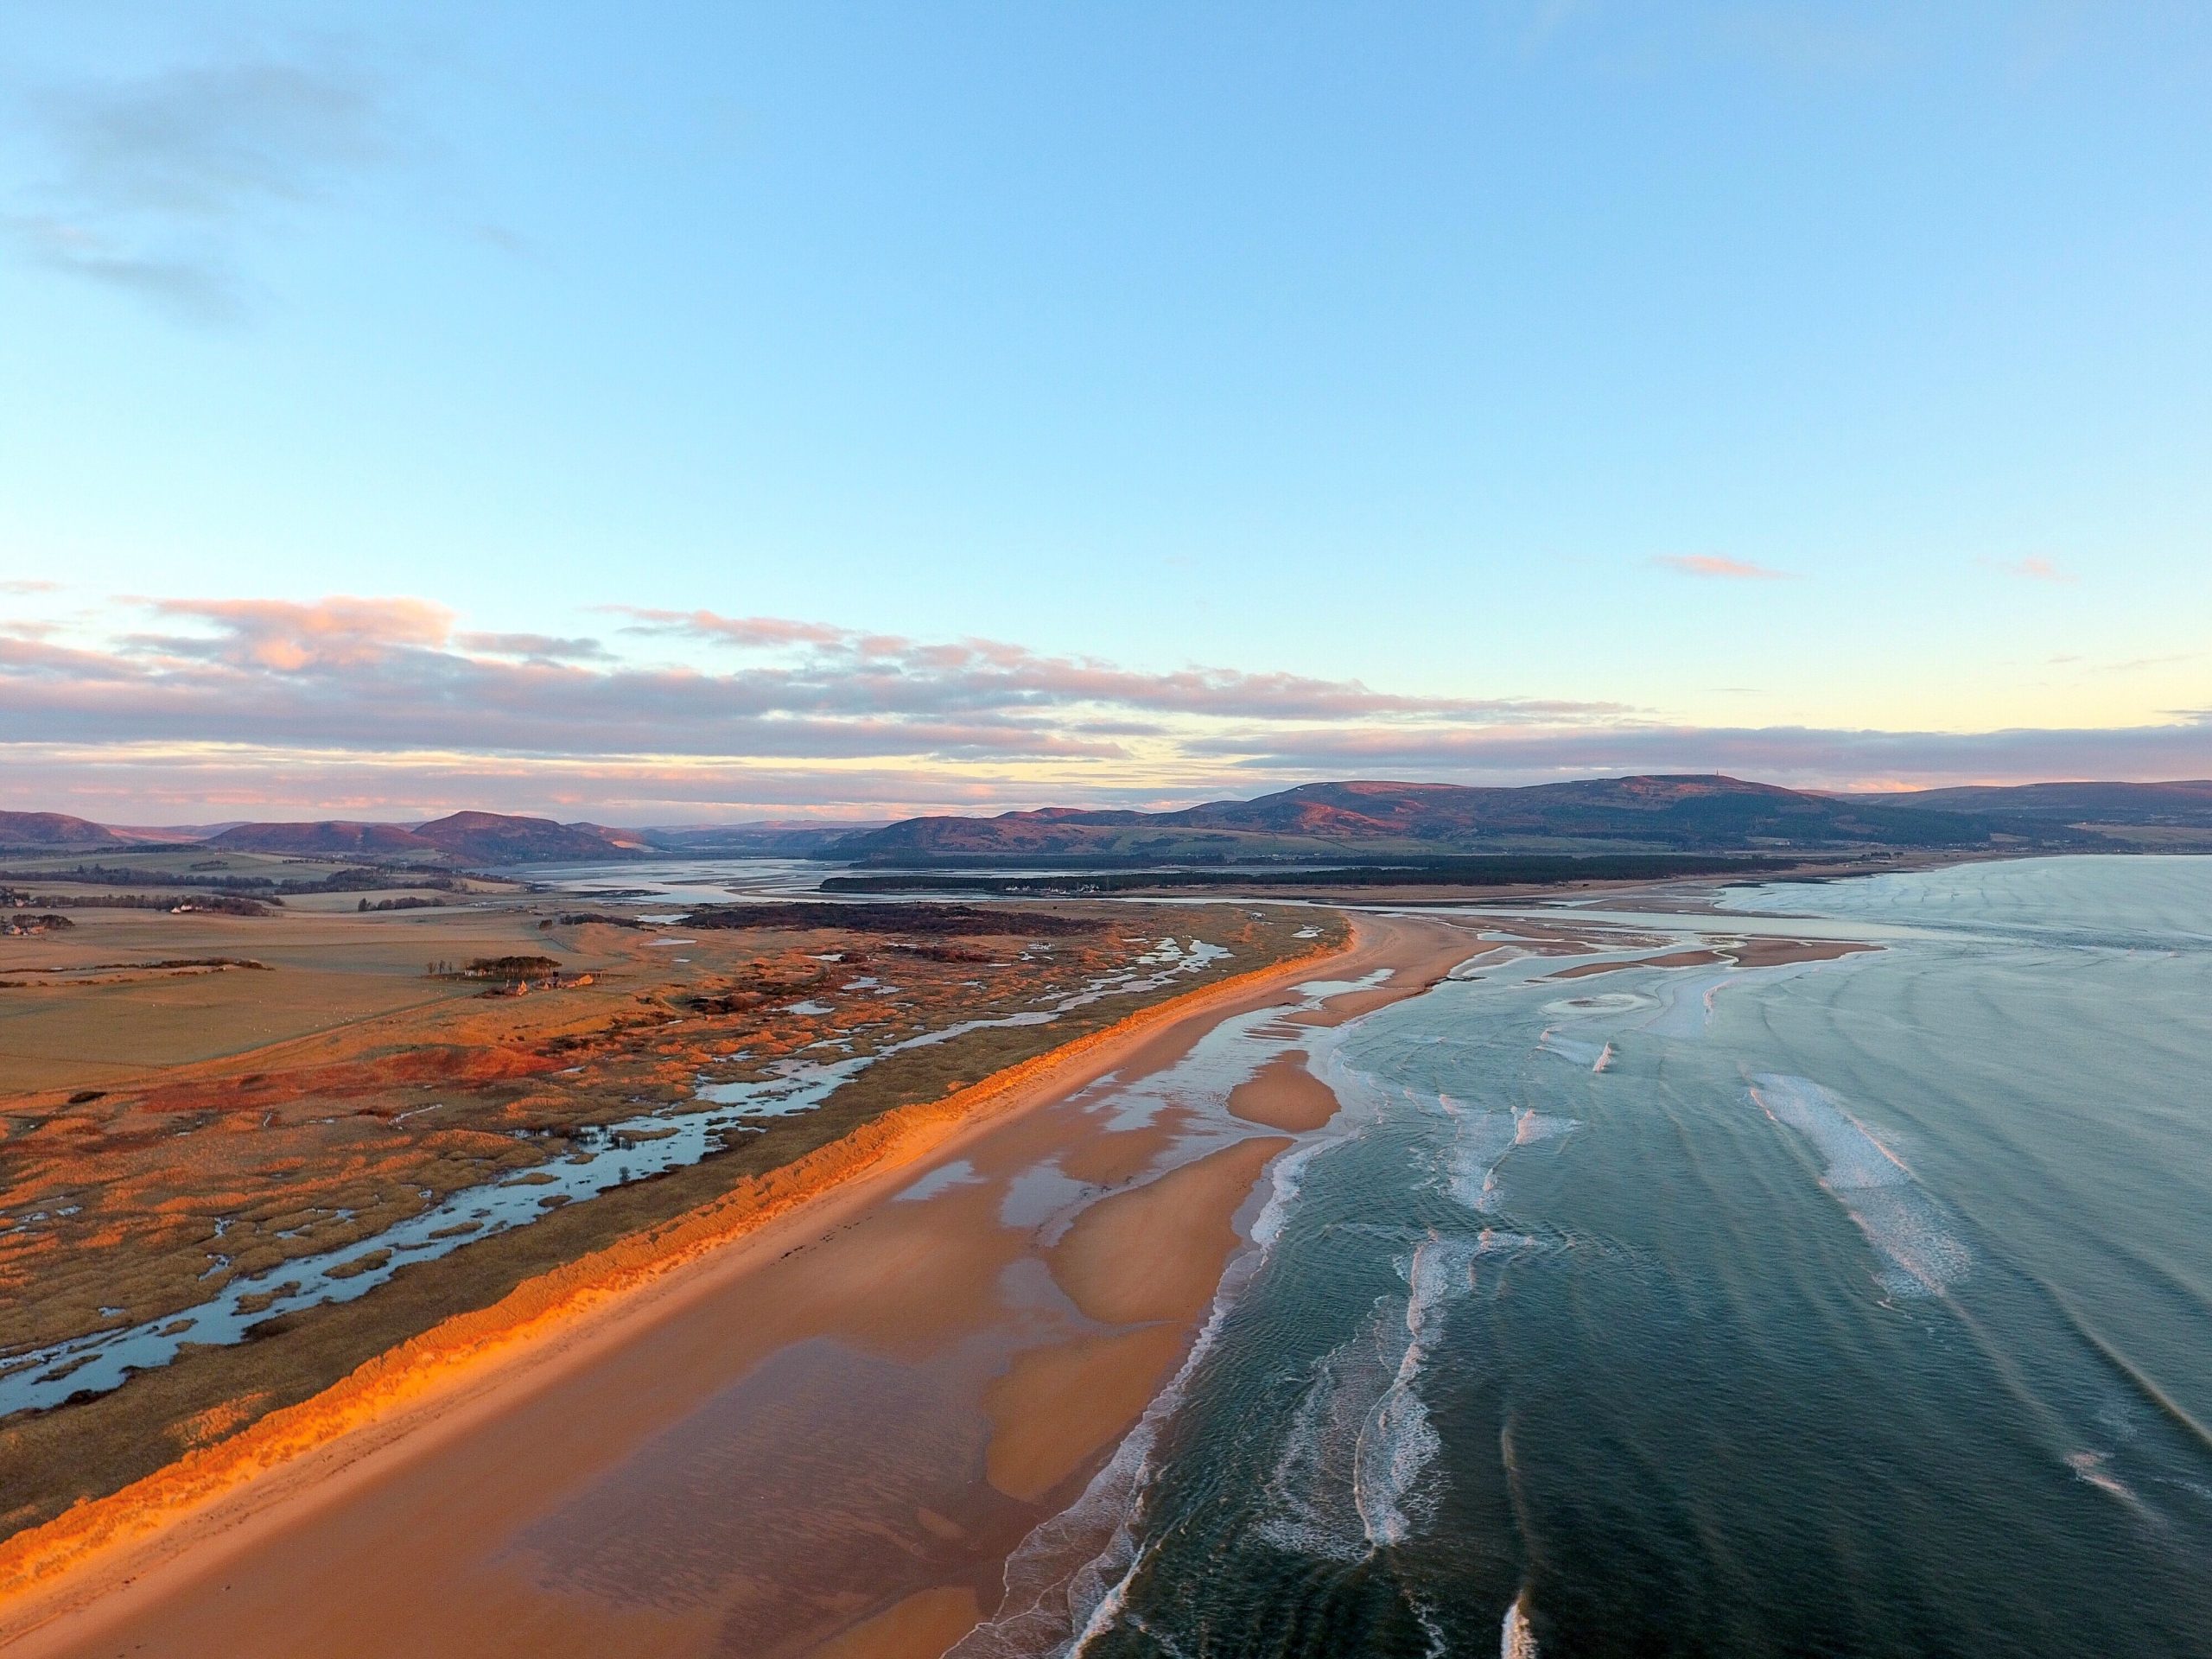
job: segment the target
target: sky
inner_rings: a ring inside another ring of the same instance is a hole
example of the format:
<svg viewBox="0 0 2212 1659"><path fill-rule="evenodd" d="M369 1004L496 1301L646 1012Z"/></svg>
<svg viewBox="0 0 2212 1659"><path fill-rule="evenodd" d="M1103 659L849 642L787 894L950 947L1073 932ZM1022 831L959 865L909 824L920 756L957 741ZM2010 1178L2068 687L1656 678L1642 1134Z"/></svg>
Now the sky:
<svg viewBox="0 0 2212 1659"><path fill-rule="evenodd" d="M472 805L639 824L1084 804L1166 806L1354 775L1496 785L1634 771L1721 771L1815 788L2212 774L2212 9L2196 3L1498 1L1223 3L308 3L0 0L0 806L150 824L331 815L404 818Z"/></svg>

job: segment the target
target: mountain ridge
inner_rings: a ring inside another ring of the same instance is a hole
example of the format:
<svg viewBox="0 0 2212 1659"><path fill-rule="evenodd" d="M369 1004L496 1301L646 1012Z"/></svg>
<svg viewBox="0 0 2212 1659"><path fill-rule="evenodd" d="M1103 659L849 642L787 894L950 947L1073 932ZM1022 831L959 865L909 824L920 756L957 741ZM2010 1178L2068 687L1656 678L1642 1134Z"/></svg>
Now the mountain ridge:
<svg viewBox="0 0 2212 1659"><path fill-rule="evenodd" d="M1967 785L1890 793L1802 791L1718 774L1636 774L1515 787L1354 779L1309 783L1245 799L1222 799L1166 811L1051 806L983 817L925 815L882 824L787 819L632 829L467 809L422 823L339 819L251 822L158 829L106 825L62 812L0 811L0 849L27 852L114 850L167 845L277 855L502 865L676 856L781 856L884 865L1028 860L1210 863L1549 852L1936 849L2117 850L2212 847L2212 780Z"/></svg>
<svg viewBox="0 0 2212 1659"><path fill-rule="evenodd" d="M1053 808L984 817L924 817L848 836L824 848L824 856L866 864L932 863L969 859L1152 859L1165 862L1484 852L1665 850L2120 850L2131 841L2071 822L2063 809L2066 790L2093 789L2107 820L2127 791L2155 791L2164 816L2141 819L2212 835L2212 785L2198 803L2193 785L2012 785L2044 793L2013 804L2006 787L1884 795L1805 791L1717 774L1635 774L1508 788L1363 779L1307 784L1246 800L1222 800L1162 813Z"/></svg>

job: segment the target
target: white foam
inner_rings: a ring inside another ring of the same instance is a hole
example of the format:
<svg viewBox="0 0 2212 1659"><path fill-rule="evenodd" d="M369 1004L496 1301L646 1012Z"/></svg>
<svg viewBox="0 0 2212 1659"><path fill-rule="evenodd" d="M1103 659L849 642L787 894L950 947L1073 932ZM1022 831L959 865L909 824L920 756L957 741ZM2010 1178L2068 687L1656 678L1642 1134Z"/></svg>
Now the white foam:
<svg viewBox="0 0 2212 1659"><path fill-rule="evenodd" d="M1806 1078L1763 1073L1751 1080L1751 1098L1770 1117L1797 1132L1822 1162L1821 1185L1835 1197L1888 1266L1877 1278L1887 1291L1908 1297L1936 1295L1965 1276L1972 1262L1969 1249L1950 1230L1941 1210L1921 1190L1904 1161L1872 1134L1834 1093Z"/></svg>
<svg viewBox="0 0 2212 1659"><path fill-rule="evenodd" d="M1025 1659L1077 1654L1117 1620L1146 1553L1137 1539L1144 1498L1156 1471L1153 1455L1162 1432L1181 1408L1191 1378L1217 1343L1224 1322L1247 1285L1269 1258L1302 1185L1303 1172L1315 1157L1357 1134L1349 1127L1295 1147L1274 1163L1268 1196L1250 1228L1252 1249L1234 1259L1217 1289L1206 1322L1179 1368L1071 1506L1034 1528L1007 1559L1004 1572L1005 1594L999 1611L949 1649L944 1659ZM1348 1088L1359 1074L1338 1062L1329 1073Z"/></svg>
<svg viewBox="0 0 2212 1659"><path fill-rule="evenodd" d="M2065 1461L2077 1478L2131 1505L2139 1505L2139 1499L2129 1486L2109 1470L2112 1454L2107 1452L2082 1451L2067 1456Z"/></svg>
<svg viewBox="0 0 2212 1659"><path fill-rule="evenodd" d="M1516 1120L1514 1144L1517 1146L1534 1144L1563 1136L1579 1127L1579 1121L1567 1116L1542 1113L1530 1108L1519 1114Z"/></svg>
<svg viewBox="0 0 2212 1659"><path fill-rule="evenodd" d="M1526 1608L1527 1591L1524 1586L1509 1608L1502 1623L1500 1642L1500 1659L1538 1659L1538 1648L1528 1619Z"/></svg>
<svg viewBox="0 0 2212 1659"><path fill-rule="evenodd" d="M1354 1463L1354 1502L1370 1548L1401 1544L1410 1533L1414 1519L1407 1508L1418 1483L1442 1447L1416 1388L1435 1337L1440 1310L1471 1290L1475 1248L1470 1241L1433 1235L1417 1247L1406 1268L1409 1288L1405 1313L1405 1342L1394 1377L1363 1424Z"/></svg>
<svg viewBox="0 0 2212 1659"><path fill-rule="evenodd" d="M1406 1298L1385 1300L1360 1332L1316 1363L1313 1380L1294 1410L1276 1468L1267 1484L1271 1504L1260 1532L1282 1547L1347 1563L1405 1541L1425 1516L1419 1487L1442 1446L1418 1388L1446 1307L1471 1291L1478 1243L1463 1237L1431 1234L1402 1266L1408 1284Z"/></svg>
<svg viewBox="0 0 2212 1659"><path fill-rule="evenodd" d="M1662 982L1656 990L1661 1008L1643 1025L1652 1034L1675 1039L1701 1038L1712 1021L1718 992L1732 979L1732 970L1723 969L1703 973L1687 974Z"/></svg>
<svg viewBox="0 0 2212 1659"><path fill-rule="evenodd" d="M1541 1050L1567 1060L1572 1064L1594 1071L1602 1068L1611 1045L1562 1036L1555 1027L1548 1027L1540 1034L1539 1046Z"/></svg>

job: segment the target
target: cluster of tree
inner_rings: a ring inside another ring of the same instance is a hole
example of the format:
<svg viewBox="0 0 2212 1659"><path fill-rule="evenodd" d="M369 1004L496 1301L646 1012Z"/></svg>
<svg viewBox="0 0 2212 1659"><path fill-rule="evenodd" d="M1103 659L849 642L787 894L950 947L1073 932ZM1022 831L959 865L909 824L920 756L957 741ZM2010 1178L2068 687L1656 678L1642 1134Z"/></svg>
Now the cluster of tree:
<svg viewBox="0 0 2212 1659"><path fill-rule="evenodd" d="M449 961L433 961L427 968L428 977L448 979L518 981L556 977L561 966L556 959L536 955L515 955L495 957L479 957L460 965Z"/></svg>
<svg viewBox="0 0 2212 1659"><path fill-rule="evenodd" d="M75 925L69 918L54 913L35 913L18 912L8 918L4 931L10 936L29 936L69 930Z"/></svg>
<svg viewBox="0 0 2212 1659"><path fill-rule="evenodd" d="M364 899L358 903L357 911L361 912L399 911L430 907L445 907L445 900L441 898L426 898L408 896L373 901Z"/></svg>

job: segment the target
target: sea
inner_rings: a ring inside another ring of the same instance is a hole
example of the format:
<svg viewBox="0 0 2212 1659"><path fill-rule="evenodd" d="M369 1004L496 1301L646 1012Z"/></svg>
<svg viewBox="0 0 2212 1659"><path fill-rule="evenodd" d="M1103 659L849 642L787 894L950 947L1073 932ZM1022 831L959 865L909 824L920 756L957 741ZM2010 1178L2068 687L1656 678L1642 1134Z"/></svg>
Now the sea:
<svg viewBox="0 0 2212 1659"><path fill-rule="evenodd" d="M1507 952L1314 1041L1308 1062L1347 1102L1335 1125L1282 1159L1192 1359L1072 1510L1040 1528L1008 1566L1008 1606L955 1655L1244 1656L2212 1656L2212 858L2069 856L1729 891L1723 916L1644 918L1676 934L1744 925L1866 939L1878 950L1763 969L1636 967L1561 981L1559 957Z"/></svg>

